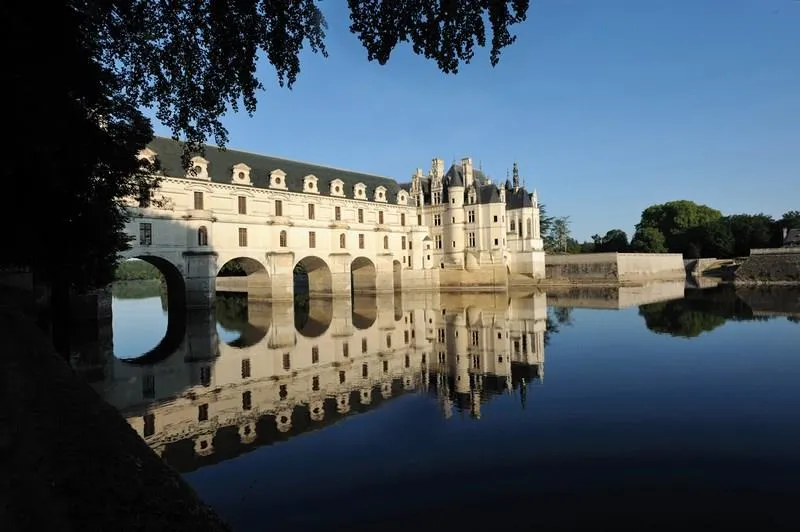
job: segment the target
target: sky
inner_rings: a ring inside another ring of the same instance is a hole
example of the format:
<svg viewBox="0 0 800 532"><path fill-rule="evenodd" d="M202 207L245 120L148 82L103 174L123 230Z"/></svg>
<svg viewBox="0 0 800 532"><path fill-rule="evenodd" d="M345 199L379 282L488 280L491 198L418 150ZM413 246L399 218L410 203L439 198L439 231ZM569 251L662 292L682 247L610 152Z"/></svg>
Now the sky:
<svg viewBox="0 0 800 532"><path fill-rule="evenodd" d="M528 189L536 189L549 214L570 217L573 236L580 241L619 227L631 236L643 208L679 198L706 204L727 214L761 212L775 216L800 207L800 0L532 0L527 21L511 29L518 37L493 68L484 49L455 75L442 74L433 62L413 54L408 45L400 45L386 66L368 62L358 38L349 33L345 0L322 0L320 4L329 24L326 41L329 58L304 52L301 57L301 72L293 89L279 88L272 67L262 61L258 72L265 84L255 115L229 114L223 121L229 132L228 147L393 177L406 183L418 166L427 171L433 158L442 157L447 163L468 156L499 183L516 160ZM169 135L169 131L154 121L156 134Z"/></svg>

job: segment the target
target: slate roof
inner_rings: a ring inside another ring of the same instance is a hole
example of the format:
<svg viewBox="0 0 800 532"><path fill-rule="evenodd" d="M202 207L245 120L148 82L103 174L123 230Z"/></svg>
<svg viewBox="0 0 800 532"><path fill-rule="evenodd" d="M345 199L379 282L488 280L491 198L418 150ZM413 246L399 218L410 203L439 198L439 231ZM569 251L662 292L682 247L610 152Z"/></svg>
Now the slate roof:
<svg viewBox="0 0 800 532"><path fill-rule="evenodd" d="M507 187L506 194L506 198L507 210L512 210L526 208L532 208L533 204L531 196L524 188L519 188L516 192L512 187Z"/></svg>
<svg viewBox="0 0 800 532"><path fill-rule="evenodd" d="M787 235L783 243L783 247L800 247L800 228L797 229L790 229L787 233Z"/></svg>
<svg viewBox="0 0 800 532"><path fill-rule="evenodd" d="M203 157L209 161L208 170L212 182L230 184L232 179L233 166L242 162L251 168L250 175L254 188L269 188L269 173L278 168L287 174L285 180L288 190L295 192L303 192L303 178L311 173L319 179L318 188L323 195L329 192L329 183L338 178L344 182L344 192L349 199L354 197L354 184L363 183L367 186L366 194L369 199L373 199L375 189L379 186L384 186L387 190L387 201L396 203L396 196L401 188L396 181L391 178L308 163L230 149L223 150L213 146L206 146ZM161 164L165 176L184 177L187 172L182 168L181 157L184 146L170 138L155 137L148 147L157 153L157 157Z"/></svg>

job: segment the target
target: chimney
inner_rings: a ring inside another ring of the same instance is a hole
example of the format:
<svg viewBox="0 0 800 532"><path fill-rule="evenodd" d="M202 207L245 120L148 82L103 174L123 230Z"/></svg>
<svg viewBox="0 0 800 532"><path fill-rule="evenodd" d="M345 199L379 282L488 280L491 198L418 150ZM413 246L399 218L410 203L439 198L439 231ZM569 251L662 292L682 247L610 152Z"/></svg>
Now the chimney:
<svg viewBox="0 0 800 532"><path fill-rule="evenodd" d="M461 159L461 163L464 179L465 185L470 185L473 181L473 167L471 158L467 157Z"/></svg>

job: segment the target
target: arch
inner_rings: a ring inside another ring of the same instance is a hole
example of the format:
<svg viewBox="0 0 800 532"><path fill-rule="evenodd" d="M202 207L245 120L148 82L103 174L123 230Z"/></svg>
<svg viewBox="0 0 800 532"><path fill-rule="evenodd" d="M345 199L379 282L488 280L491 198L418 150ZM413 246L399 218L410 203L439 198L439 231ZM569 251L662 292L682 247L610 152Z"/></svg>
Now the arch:
<svg viewBox="0 0 800 532"><path fill-rule="evenodd" d="M250 298L267 299L271 297L271 279L264 264L252 257L240 256L231 258L224 262L219 260L216 275L217 279L216 286L217 291L228 292L246 292Z"/></svg>
<svg viewBox="0 0 800 532"><path fill-rule="evenodd" d="M197 231L197 245L201 247L208 246L208 229L204 226L200 226Z"/></svg>
<svg viewBox="0 0 800 532"><path fill-rule="evenodd" d="M285 230L281 230L279 236L279 246L282 247L287 247L288 243L288 240L287 233Z"/></svg>
<svg viewBox="0 0 800 532"><path fill-rule="evenodd" d="M186 288L183 276L179 268L169 260L155 255L137 255L128 259L140 260L154 266L162 275L166 291L166 298L162 299L162 305L166 305L167 317L167 326L163 337L155 347L139 356L120 359L124 363L137 365L154 363L163 360L177 351L183 342L186 333L187 321Z"/></svg>
<svg viewBox="0 0 800 532"><path fill-rule="evenodd" d="M346 235L345 233L341 233L339 236L339 245L342 249L346 248Z"/></svg>
<svg viewBox="0 0 800 532"><path fill-rule="evenodd" d="M402 290L402 266L399 260L393 260L393 280L394 290L397 291Z"/></svg>
<svg viewBox="0 0 800 532"><path fill-rule="evenodd" d="M312 297L332 297L332 274L329 266L324 260L316 256L307 256L297 262L293 270L294 276L294 289L295 293L307 293Z"/></svg>
<svg viewBox="0 0 800 532"><path fill-rule="evenodd" d="M385 235L383 238L383 245L384 249L389 249L389 239L388 235Z"/></svg>
<svg viewBox="0 0 800 532"><path fill-rule="evenodd" d="M324 334L328 329L332 321L333 308L332 299L326 298L315 298L311 296L307 293L297 293L294 297L294 314L295 328L300 335L309 338L315 338Z"/></svg>
<svg viewBox="0 0 800 532"><path fill-rule="evenodd" d="M351 283L353 292L357 292L362 294L369 293L375 293L377 288L377 272L375 264L369 259L365 257L357 257L351 263Z"/></svg>
<svg viewBox="0 0 800 532"><path fill-rule="evenodd" d="M226 344L235 348L244 348L253 346L263 340L267 333L271 324L271 310L268 304L258 302L250 299L247 293L239 292L217 292L214 309L214 313L218 330L219 338Z"/></svg>
<svg viewBox="0 0 800 532"><path fill-rule="evenodd" d="M377 317L377 298L375 294L354 294L352 304L352 321L353 325L356 329L363 330L369 329L375 324Z"/></svg>

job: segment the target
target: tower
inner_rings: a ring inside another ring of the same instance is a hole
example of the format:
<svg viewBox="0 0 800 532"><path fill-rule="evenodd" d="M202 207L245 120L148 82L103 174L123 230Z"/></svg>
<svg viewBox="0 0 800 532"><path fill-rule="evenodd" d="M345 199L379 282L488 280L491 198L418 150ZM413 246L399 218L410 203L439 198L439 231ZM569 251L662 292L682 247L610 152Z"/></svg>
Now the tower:
<svg viewBox="0 0 800 532"><path fill-rule="evenodd" d="M515 161L513 164L513 171L512 169L513 175L512 174L513 180L513 189L516 193L519 190L520 186L519 172L518 165Z"/></svg>

